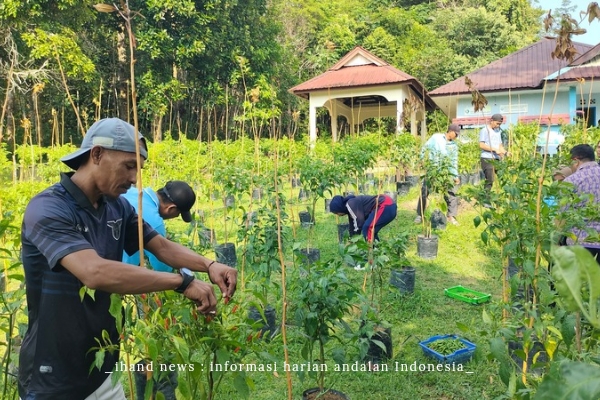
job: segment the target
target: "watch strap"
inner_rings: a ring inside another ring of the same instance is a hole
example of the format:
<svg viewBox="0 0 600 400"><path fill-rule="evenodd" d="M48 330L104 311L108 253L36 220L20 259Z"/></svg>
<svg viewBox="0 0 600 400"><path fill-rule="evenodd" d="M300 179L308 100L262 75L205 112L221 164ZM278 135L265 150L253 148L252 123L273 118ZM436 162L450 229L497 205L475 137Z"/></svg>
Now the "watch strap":
<svg viewBox="0 0 600 400"><path fill-rule="evenodd" d="M181 271L179 272L183 279L182 283L174 290L178 293L184 293L185 291L195 278L194 275L186 271Z"/></svg>

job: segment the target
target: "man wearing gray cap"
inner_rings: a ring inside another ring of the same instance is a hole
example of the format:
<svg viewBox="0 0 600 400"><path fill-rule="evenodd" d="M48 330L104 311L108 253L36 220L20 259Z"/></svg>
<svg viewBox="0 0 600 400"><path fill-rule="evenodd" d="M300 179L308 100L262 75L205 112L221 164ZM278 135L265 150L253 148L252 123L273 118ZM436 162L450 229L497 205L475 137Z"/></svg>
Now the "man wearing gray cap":
<svg viewBox="0 0 600 400"><path fill-rule="evenodd" d="M458 210L458 199L456 195L456 186L460 182L458 176L458 148L454 142L460 133L460 126L456 124L450 124L446 133L437 133L432 135L425 144L421 152L422 159L427 154L429 162L447 167L449 173L453 178L455 186L446 193L444 193L444 199L447 203L448 209L447 215L448 221L454 225L458 225L456 218ZM420 197L417 204L415 223L421 223L424 212L427 206L427 199L430 188L426 178L422 184Z"/></svg>
<svg viewBox="0 0 600 400"><path fill-rule="evenodd" d="M485 177L485 183L484 187L487 192L489 192L493 185L495 172L493 164L490 162L493 160L502 160L507 154L502 141L502 135L500 127L502 125L504 118L501 114L495 114L490 118L490 122L480 130L479 139L479 146L481 150L481 167Z"/></svg>
<svg viewBox="0 0 600 400"><path fill-rule="evenodd" d="M196 272L206 272L212 283L218 285L225 299L231 297L236 290L237 276L235 269L208 259L179 244L169 241L144 222L142 233L138 232L138 216L127 200L121 197L137 180L137 168L142 167L148 155L145 140L131 125L117 118L109 118L95 122L87 132L79 150L61 159L76 172L61 174L61 181L31 199L25 211L22 226L22 256L25 273L28 314L28 327L20 350L18 384L20 398L30 400L62 400L72 399L125 400L121 384L112 385L111 372L119 360L119 352L106 349L102 359L95 360L98 343L109 343L119 348L120 337L115 318L110 312L111 294L137 294L169 290L175 290L193 301L200 313L215 313L217 300L211 284L196 279L192 273L181 272L184 267ZM123 251L132 254L137 251L139 233L143 236L144 246L163 262L178 270L180 274L158 272L121 263ZM136 142L140 144L141 165L138 165L135 152Z"/></svg>

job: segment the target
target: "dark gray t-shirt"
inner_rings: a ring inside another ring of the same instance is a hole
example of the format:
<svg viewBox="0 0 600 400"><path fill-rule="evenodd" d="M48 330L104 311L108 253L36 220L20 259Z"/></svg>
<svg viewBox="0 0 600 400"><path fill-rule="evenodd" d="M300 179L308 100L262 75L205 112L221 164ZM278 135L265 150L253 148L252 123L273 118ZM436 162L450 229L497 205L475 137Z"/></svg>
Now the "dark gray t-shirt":
<svg viewBox="0 0 600 400"><path fill-rule="evenodd" d="M115 320L109 313L110 293L97 290L93 299L87 294L81 300L79 292L83 284L60 264L62 258L69 254L86 249L94 249L101 258L117 261L121 261L124 250L131 254L137 251L138 236L137 227L137 213L125 199L102 199L97 209L93 207L82 191L72 182L69 174L62 174L60 183L54 185L34 197L27 206L22 225L22 254L26 283L28 314L28 328L21 347L19 371L19 392L22 399L34 398L40 400L84 399L98 388L112 370L119 357L118 351L106 352L102 368L92 368L96 352L90 349L98 346L96 339L101 339L103 331L107 332L112 343L118 347L119 339ZM144 239L146 243L157 234L148 224L144 223ZM137 268L124 265L123 268Z"/></svg>

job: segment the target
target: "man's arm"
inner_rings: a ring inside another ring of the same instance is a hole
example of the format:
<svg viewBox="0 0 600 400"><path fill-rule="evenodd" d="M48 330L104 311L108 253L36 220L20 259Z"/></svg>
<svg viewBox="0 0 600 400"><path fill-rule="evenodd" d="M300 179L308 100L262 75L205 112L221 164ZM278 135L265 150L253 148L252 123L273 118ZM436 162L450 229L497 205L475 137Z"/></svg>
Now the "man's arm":
<svg viewBox="0 0 600 400"><path fill-rule="evenodd" d="M157 291L174 290L182 284L183 278L177 274L157 272L102 258L92 249L86 249L71 253L61 259L60 264L89 288L117 294L138 294ZM196 303L200 312L205 313L213 312L216 307L216 299L212 285L200 280L193 280L183 294Z"/></svg>
<svg viewBox="0 0 600 400"><path fill-rule="evenodd" d="M157 234L146 245L146 249L153 253L159 260L172 267L177 269L184 268L188 268L193 271L202 272L207 272L211 281L218 285L224 297L232 297L236 289L237 279L237 270L226 265L209 259L198 254L185 246L169 240Z"/></svg>

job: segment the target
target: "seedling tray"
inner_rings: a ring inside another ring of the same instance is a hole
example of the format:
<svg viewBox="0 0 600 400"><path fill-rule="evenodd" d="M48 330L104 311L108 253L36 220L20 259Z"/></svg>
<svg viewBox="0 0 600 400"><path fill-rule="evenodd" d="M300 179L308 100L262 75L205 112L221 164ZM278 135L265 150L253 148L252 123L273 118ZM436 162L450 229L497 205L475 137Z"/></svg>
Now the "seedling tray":
<svg viewBox="0 0 600 400"><path fill-rule="evenodd" d="M452 298L456 299L472 304L479 304L487 302L491 300L491 294L487 294L470 289L464 287L459 285L454 287L449 288L444 291L446 295Z"/></svg>
<svg viewBox="0 0 600 400"><path fill-rule="evenodd" d="M472 357L476 349L476 345L475 344L457 336L458 335L448 334L446 335L439 335L433 336L423 341L419 342L419 345L422 349L425 355L429 356L436 359L441 363L452 364L450 363L460 364L469 361ZM434 342L446 339L458 339L464 346L464 348L456 350L450 354L444 355L429 347Z"/></svg>

